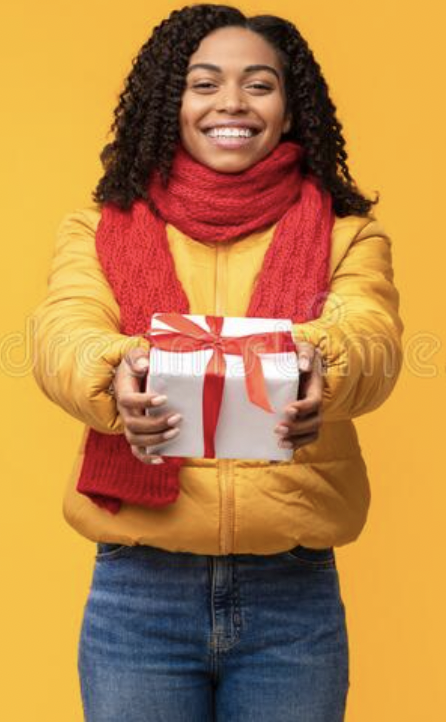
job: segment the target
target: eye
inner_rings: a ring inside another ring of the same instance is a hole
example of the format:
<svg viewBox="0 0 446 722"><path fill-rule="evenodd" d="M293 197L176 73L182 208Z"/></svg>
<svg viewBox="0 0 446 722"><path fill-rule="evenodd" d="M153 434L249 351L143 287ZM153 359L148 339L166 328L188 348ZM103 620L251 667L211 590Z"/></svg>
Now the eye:
<svg viewBox="0 0 446 722"><path fill-rule="evenodd" d="M202 81L204 82L194 84L192 87L195 89L208 89L211 87L215 87L215 84L214 84L210 82L206 82Z"/></svg>
<svg viewBox="0 0 446 722"><path fill-rule="evenodd" d="M192 85L192 89L197 89L208 90L216 87L215 83L208 81L202 81ZM259 82L256 82L249 84L248 88L251 88L255 90L262 91L270 91L273 89L270 85Z"/></svg>
<svg viewBox="0 0 446 722"><path fill-rule="evenodd" d="M267 91L272 89L271 86L258 82L256 83L252 83L249 87L253 88L257 90L265 90Z"/></svg>

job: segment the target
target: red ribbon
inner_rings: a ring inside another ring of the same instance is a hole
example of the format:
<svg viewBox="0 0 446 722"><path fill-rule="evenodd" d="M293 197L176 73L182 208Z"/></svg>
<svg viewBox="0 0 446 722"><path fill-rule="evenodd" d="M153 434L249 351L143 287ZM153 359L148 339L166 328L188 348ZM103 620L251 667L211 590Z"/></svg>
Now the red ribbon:
<svg viewBox="0 0 446 722"><path fill-rule="evenodd" d="M212 349L213 353L206 367L204 381L203 400L204 458L215 458L215 435L223 397L226 368L225 354L240 355L243 360L247 393L251 402L268 412L273 412L269 401L259 353L276 353L297 352L290 331L268 332L237 337L221 336L224 317L210 316L205 317L210 330L206 330L191 320L177 313L157 314L156 318L174 330L170 332L157 331L145 334L154 347L167 351L184 353L207 349Z"/></svg>

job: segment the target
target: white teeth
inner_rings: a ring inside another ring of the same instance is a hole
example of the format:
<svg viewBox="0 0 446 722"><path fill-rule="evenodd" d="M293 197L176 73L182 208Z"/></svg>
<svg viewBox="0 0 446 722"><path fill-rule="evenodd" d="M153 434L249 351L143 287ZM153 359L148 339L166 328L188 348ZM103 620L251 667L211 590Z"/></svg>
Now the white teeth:
<svg viewBox="0 0 446 722"><path fill-rule="evenodd" d="M254 130L247 128L213 128L206 131L206 134L212 137L250 137L254 135Z"/></svg>

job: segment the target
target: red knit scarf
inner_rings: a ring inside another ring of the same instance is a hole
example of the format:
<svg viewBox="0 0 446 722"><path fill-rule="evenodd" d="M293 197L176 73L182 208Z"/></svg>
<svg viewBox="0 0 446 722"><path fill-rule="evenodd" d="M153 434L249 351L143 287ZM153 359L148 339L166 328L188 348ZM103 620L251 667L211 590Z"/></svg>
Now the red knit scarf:
<svg viewBox="0 0 446 722"><path fill-rule="evenodd" d="M190 313L188 299L177 277L166 234L167 222L195 240L219 243L242 237L277 223L246 313L250 317L288 318L295 322L304 322L319 316L327 290L330 242L334 218L330 194L312 177L303 177L298 170L303 148L292 142L283 142L266 157L241 173L220 173L199 163L180 145L175 156L168 187L163 186L158 173L153 174L147 190L160 215L154 215L143 200L137 200L128 212L111 205L104 205L96 234L97 255L120 307L121 333L129 335L141 335L147 332L152 314L158 312ZM85 446L85 456L76 489L114 514L124 502L152 507L165 505L175 501L179 492L180 458L164 457L164 465L146 465L134 457L124 435L102 434L90 428Z"/></svg>

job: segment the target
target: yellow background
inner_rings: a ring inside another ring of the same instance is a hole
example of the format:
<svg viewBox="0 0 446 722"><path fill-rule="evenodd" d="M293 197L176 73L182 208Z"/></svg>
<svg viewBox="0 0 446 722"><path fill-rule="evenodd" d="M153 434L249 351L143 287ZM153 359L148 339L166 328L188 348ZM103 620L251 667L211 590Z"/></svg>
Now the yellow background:
<svg viewBox="0 0 446 722"><path fill-rule="evenodd" d="M372 504L368 523L358 541L336 551L350 634L351 678L347 722L438 722L445 718L445 583L444 544L446 493L444 421L446 345L444 332L446 275L445 192L444 8L440 0L419 3L345 0L242 2L239 6L251 13L273 12L292 19L308 41L324 71L347 138L351 171L364 193L382 192L376 212L394 241L395 280L401 293L401 312L406 325L404 370L394 393L383 407L357 422L372 482ZM1 474L2 589L1 638L2 657L0 715L7 722L82 722L76 663L78 634L93 567L94 546L67 526L61 512L62 494L83 427L43 397L32 380L29 314L45 294L47 273L57 226L65 213L87 204L101 171L98 155L104 144L122 82L135 55L155 24L181 3L95 0L25 2L3 3L0 17L2 94L1 132L2 326L0 338L2 451Z"/></svg>

